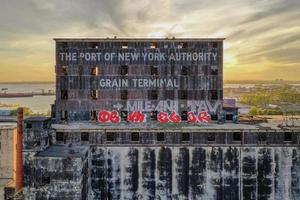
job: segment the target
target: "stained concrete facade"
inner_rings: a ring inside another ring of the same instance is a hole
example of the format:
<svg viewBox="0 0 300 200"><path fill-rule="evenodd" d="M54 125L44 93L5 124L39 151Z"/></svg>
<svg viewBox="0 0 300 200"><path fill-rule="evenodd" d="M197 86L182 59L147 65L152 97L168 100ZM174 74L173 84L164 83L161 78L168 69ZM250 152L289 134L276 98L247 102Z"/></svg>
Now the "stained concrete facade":
<svg viewBox="0 0 300 200"><path fill-rule="evenodd" d="M88 147L82 146L64 146L54 145L47 149L36 154L24 153L24 167L26 175L24 192L26 199L64 199L68 200L81 199L88 199L89 174L88 157Z"/></svg>
<svg viewBox="0 0 300 200"><path fill-rule="evenodd" d="M16 132L16 124L14 123L0 123L0 199L4 199L4 190L5 186L13 180L14 157L14 135Z"/></svg>
<svg viewBox="0 0 300 200"><path fill-rule="evenodd" d="M92 123L71 123L67 124L52 124L51 141L51 146L41 151L32 151L31 155L24 152L25 199L55 199L64 194L66 198L81 199L217 199L299 199L300 177L300 128L276 129L261 129L258 125L228 124L224 125L227 129L208 127L196 128L192 127L172 128L139 129L135 128L121 129L114 127L100 127ZM41 187L39 184L43 177L51 180ZM66 152L73 149L77 150L72 153L78 155L78 159ZM73 187L68 186L74 183Z"/></svg>

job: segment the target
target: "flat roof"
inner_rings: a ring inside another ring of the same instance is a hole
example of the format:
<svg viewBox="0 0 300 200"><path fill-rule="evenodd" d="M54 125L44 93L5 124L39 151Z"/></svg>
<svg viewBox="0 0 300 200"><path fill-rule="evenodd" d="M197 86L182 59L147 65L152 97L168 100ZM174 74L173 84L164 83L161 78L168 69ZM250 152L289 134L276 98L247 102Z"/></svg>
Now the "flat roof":
<svg viewBox="0 0 300 200"><path fill-rule="evenodd" d="M71 145L73 146L67 145L53 145L48 148L36 154L36 157L84 157L86 153L89 149L89 147L85 145Z"/></svg>
<svg viewBox="0 0 300 200"><path fill-rule="evenodd" d="M93 41L97 42L101 41L102 42L113 42L111 41L119 42L126 41L130 42L141 41L180 41L222 41L226 39L224 38L120 38L108 37L106 38L55 38L53 39L57 42L68 42L72 41L81 42L93 42Z"/></svg>
<svg viewBox="0 0 300 200"><path fill-rule="evenodd" d="M25 119L24 118L24 122L33 122L38 121L36 122L46 121L52 119L49 117L37 116L35 117L29 117Z"/></svg>
<svg viewBox="0 0 300 200"><path fill-rule="evenodd" d="M0 122L0 130L7 129L13 129L17 127L17 124L13 122Z"/></svg>
<svg viewBox="0 0 300 200"><path fill-rule="evenodd" d="M207 124L190 124L186 122L182 122L177 124L163 124L159 122L143 123L132 123L122 122L118 124L101 124L98 122L73 122L57 124L52 124L52 128L56 129L58 131L67 132L78 131L82 132L87 131L87 132L100 131L112 131L125 132L129 130L132 131L148 132L149 131L159 131L182 132L186 131L199 132L219 132L242 131L251 131L255 132L260 131L260 132L271 131L280 132L285 131L300 132L300 121L294 122L294 126L287 126L281 127L278 125L283 125L283 120L279 117L272 118L268 117L267 122L255 123L251 124L247 123L237 123L228 122L221 124L214 122Z"/></svg>

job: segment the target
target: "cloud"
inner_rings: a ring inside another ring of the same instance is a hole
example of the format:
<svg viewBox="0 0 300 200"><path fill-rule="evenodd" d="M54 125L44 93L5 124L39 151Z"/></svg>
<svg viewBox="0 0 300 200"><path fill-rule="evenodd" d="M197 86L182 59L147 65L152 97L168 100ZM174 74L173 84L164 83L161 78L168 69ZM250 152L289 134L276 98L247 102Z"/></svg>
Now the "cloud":
<svg viewBox="0 0 300 200"><path fill-rule="evenodd" d="M225 77L247 77L251 79L263 78L267 73L267 78L274 79L279 77L287 79L295 78L295 72L300 62L300 47L299 43L300 19L300 1L294 0L245 0L237 1L217 0L213 1L207 0L190 0L186 1L180 0L88 0L84 1L80 0L22 0L1 1L0 16L0 80L6 80L9 75L16 73L16 79L40 80L38 76L30 74L40 70L46 74L43 79L54 80L54 74L47 79L47 74L53 74L54 64L54 42L51 38L60 37L111 37L115 36L122 37L226 37L227 47L224 54L230 59L226 60L224 68ZM278 70L284 68L285 72L280 74ZM27 71L23 73L24 66Z"/></svg>

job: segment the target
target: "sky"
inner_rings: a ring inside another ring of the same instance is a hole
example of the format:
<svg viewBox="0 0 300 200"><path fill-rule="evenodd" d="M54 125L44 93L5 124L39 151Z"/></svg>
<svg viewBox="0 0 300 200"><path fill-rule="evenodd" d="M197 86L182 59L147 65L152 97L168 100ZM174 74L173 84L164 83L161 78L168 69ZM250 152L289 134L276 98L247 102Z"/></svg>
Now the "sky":
<svg viewBox="0 0 300 200"><path fill-rule="evenodd" d="M54 63L55 45L53 38L64 37L127 37L131 38L136 37L158 38L173 37L195 37L199 38L212 37L226 37L224 44L224 80L272 80L276 79L293 80L300 80L300 0L182 0L0 0L0 82L39 81L55 81Z"/></svg>

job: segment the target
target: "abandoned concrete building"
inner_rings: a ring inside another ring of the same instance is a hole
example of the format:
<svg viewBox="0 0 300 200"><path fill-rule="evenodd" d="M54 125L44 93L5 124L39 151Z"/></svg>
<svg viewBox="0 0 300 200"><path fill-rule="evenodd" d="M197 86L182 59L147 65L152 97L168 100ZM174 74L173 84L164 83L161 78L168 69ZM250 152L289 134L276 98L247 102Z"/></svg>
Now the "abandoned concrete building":
<svg viewBox="0 0 300 200"><path fill-rule="evenodd" d="M275 119L253 123L239 122L237 109L223 107L223 39L179 39L175 38L157 39L120 39L116 38L94 39L63 39L56 39L56 100L52 107L52 118L32 117L24 120L23 146L24 196L26 200L41 199L96 199L231 199L300 199L300 124L278 126L281 122Z"/></svg>

